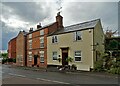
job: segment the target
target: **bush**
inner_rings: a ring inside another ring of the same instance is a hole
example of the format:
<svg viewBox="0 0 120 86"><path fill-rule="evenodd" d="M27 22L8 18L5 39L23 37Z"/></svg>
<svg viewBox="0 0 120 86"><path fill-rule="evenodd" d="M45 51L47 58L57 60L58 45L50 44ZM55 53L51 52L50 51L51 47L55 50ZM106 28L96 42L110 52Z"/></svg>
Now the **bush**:
<svg viewBox="0 0 120 86"><path fill-rule="evenodd" d="M6 63L7 62L12 62L16 63L16 58L5 58L2 60L2 64Z"/></svg>
<svg viewBox="0 0 120 86"><path fill-rule="evenodd" d="M16 58L13 58L13 62L16 63Z"/></svg>
<svg viewBox="0 0 120 86"><path fill-rule="evenodd" d="M12 58L8 58L8 62L13 62L13 59Z"/></svg>
<svg viewBox="0 0 120 86"><path fill-rule="evenodd" d="M115 74L120 74L120 67L112 68L114 67L110 68L111 69L107 71L110 73Z"/></svg>
<svg viewBox="0 0 120 86"><path fill-rule="evenodd" d="M103 60L98 60L100 61L95 62L94 69L93 71L95 71L99 72L104 70L103 67Z"/></svg>
<svg viewBox="0 0 120 86"><path fill-rule="evenodd" d="M72 70L77 70L77 66L75 64L71 64L73 65L71 66Z"/></svg>
<svg viewBox="0 0 120 86"><path fill-rule="evenodd" d="M7 61L7 59L5 58L3 59L2 60L2 64L6 63Z"/></svg>

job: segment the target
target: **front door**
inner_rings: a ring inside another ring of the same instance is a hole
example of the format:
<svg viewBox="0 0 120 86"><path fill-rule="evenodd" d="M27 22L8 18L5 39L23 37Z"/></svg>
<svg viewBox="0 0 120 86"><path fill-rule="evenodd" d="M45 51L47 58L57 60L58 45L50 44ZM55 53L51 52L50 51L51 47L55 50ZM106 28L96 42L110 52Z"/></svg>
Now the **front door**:
<svg viewBox="0 0 120 86"><path fill-rule="evenodd" d="M68 49L62 49L62 64L63 66L68 65L68 62L66 60L68 57Z"/></svg>
<svg viewBox="0 0 120 86"><path fill-rule="evenodd" d="M39 56L35 55L34 56L34 65L37 65L37 57Z"/></svg>

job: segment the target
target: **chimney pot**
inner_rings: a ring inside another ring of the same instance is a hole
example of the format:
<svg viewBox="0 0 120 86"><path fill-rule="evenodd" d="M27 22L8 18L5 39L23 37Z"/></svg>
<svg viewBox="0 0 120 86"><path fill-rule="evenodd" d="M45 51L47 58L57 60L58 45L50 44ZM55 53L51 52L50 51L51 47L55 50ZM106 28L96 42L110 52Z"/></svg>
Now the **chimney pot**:
<svg viewBox="0 0 120 86"><path fill-rule="evenodd" d="M41 28L42 27L40 22L38 26L37 24L37 29Z"/></svg>
<svg viewBox="0 0 120 86"><path fill-rule="evenodd" d="M29 32L32 32L33 30L33 28L30 28Z"/></svg>

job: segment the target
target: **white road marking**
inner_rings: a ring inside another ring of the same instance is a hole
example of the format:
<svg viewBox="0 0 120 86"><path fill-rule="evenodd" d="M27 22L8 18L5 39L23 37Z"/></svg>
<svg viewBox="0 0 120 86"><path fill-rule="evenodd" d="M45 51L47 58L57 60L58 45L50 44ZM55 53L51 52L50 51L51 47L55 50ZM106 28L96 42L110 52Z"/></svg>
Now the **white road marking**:
<svg viewBox="0 0 120 86"><path fill-rule="evenodd" d="M17 74L9 73L8 72L9 75L21 77L25 77L27 76Z"/></svg>
<svg viewBox="0 0 120 86"><path fill-rule="evenodd" d="M36 78L36 79L44 81L53 82L63 84L71 84L69 83L58 81L52 80L40 78ZM8 72L9 75L21 77L25 77L27 76L17 74L9 73Z"/></svg>
<svg viewBox="0 0 120 86"><path fill-rule="evenodd" d="M37 78L35 79L46 81L58 83L65 84L71 84L69 83L63 82L52 80L45 79L41 78Z"/></svg>

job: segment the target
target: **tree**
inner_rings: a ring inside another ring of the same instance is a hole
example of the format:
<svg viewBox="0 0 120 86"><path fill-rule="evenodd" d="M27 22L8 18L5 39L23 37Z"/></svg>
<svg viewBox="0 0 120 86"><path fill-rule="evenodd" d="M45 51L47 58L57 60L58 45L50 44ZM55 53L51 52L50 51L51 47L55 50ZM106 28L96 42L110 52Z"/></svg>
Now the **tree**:
<svg viewBox="0 0 120 86"><path fill-rule="evenodd" d="M117 30L115 31L110 30L106 30L106 32L105 36L108 38L110 38L114 36L114 34L118 33L117 32Z"/></svg>
<svg viewBox="0 0 120 86"><path fill-rule="evenodd" d="M2 57L5 58L9 57L8 56L8 53L2 53Z"/></svg>
<svg viewBox="0 0 120 86"><path fill-rule="evenodd" d="M118 49L118 47L120 43L116 40L113 39L112 41L111 39L108 45L108 49L112 50L117 49Z"/></svg>

